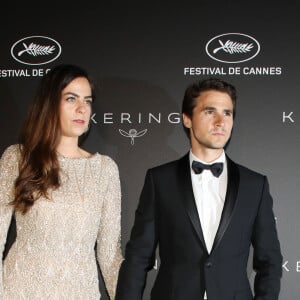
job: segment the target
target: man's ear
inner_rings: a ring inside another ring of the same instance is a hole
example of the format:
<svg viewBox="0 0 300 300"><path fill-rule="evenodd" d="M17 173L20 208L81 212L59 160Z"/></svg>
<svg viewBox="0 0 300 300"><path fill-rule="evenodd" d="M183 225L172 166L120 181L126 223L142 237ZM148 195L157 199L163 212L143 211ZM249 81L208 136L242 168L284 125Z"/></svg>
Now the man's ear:
<svg viewBox="0 0 300 300"><path fill-rule="evenodd" d="M183 121L183 125L187 128L191 128L192 126L192 122L190 117L183 113L182 115Z"/></svg>

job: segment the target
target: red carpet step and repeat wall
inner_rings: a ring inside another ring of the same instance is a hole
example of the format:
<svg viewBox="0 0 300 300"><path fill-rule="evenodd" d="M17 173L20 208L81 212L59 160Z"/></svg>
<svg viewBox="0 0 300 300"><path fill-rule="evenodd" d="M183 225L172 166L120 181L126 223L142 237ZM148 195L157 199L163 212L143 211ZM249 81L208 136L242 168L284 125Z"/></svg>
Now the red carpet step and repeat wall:
<svg viewBox="0 0 300 300"><path fill-rule="evenodd" d="M99 152L111 156L119 165L122 189L122 250L128 240L145 174L148 168L180 157L189 150L189 143L183 131L180 116L181 104L185 88L192 82L212 76L221 78L234 84L238 91L237 113L232 138L226 152L232 159L268 176L273 197L279 236L284 257L281 300L297 300L300 296L300 198L299 194L300 102L300 33L299 4L280 1L185 1L180 4L143 1L138 3L109 1L93 1L77 4L69 4L62 2L57 6L50 2L7 3L2 10L0 33L0 61L1 133L0 146L1 154L8 145L18 142L18 134L38 82L54 65L61 63L70 63L85 67L96 81L97 97L92 118L92 129L83 147L91 152ZM149 299L150 290L160 264L158 260L156 267L149 274L144 299ZM12 223L7 246L14 241L14 227ZM249 259L249 278L253 280L252 263ZM103 300L107 298L101 282Z"/></svg>

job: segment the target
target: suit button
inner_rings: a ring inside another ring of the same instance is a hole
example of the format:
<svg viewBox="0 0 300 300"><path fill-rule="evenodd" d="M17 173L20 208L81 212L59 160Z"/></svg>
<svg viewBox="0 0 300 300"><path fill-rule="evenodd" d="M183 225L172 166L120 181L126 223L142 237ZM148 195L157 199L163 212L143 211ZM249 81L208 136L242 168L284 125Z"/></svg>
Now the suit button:
<svg viewBox="0 0 300 300"><path fill-rule="evenodd" d="M210 262L206 262L205 264L206 268L211 268L212 267L212 263Z"/></svg>

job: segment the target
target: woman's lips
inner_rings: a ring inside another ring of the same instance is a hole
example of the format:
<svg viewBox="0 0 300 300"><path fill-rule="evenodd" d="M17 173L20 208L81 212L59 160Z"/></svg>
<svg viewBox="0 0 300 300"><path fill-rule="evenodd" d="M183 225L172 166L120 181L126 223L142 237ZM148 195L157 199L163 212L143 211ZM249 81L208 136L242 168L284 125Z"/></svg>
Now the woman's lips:
<svg viewBox="0 0 300 300"><path fill-rule="evenodd" d="M72 121L78 124L84 124L85 122L85 121L80 119L76 119Z"/></svg>

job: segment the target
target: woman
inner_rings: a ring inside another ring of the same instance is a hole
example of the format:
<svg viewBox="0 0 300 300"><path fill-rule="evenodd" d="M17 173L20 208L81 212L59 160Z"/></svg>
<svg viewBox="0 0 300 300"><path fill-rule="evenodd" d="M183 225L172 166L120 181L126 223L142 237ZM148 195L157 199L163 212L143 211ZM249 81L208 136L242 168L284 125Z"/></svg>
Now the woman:
<svg viewBox="0 0 300 300"><path fill-rule="evenodd" d="M94 246L96 242L97 258L110 299L114 299L116 283L120 264L122 260L120 244L120 185L118 169L112 158L97 153L92 155L78 146L78 139L88 131L94 95L93 86L87 73L79 67L70 65L59 65L53 69L42 79L22 132L20 145L13 145L7 148L2 157L0 163L0 248L2 254L11 217L15 214L17 233L17 238L4 261L0 276L0 299L100 299Z"/></svg>

